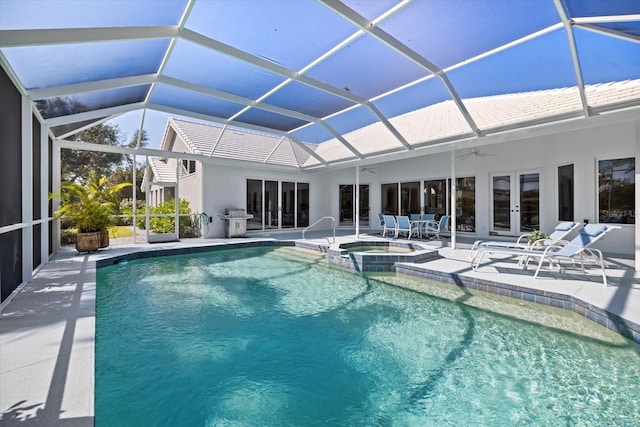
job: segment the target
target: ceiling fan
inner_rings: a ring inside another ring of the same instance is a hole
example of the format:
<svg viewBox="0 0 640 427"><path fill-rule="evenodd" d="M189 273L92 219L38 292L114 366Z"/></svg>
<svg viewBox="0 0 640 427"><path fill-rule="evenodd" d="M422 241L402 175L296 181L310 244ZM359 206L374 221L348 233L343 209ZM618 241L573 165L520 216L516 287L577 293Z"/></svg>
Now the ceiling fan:
<svg viewBox="0 0 640 427"><path fill-rule="evenodd" d="M362 172L368 172L374 174L378 173L377 172L377 169L373 167L369 166L364 166L359 170Z"/></svg>
<svg viewBox="0 0 640 427"><path fill-rule="evenodd" d="M463 160L472 156L480 157L495 156L497 155L495 154L483 152L482 152L476 147L474 147L468 152L457 156L457 159Z"/></svg>

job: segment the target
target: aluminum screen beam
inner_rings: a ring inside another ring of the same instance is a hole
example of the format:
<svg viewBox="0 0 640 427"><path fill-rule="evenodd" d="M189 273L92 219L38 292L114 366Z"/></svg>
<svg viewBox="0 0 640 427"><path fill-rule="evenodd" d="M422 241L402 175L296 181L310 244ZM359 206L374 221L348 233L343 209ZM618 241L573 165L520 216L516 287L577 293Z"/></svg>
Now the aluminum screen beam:
<svg viewBox="0 0 640 427"><path fill-rule="evenodd" d="M566 11L562 0L554 0L554 4L563 23L567 37L572 59L577 84L585 117L589 117L590 114L585 91L583 77L575 41L572 24Z"/></svg>
<svg viewBox="0 0 640 427"><path fill-rule="evenodd" d="M126 87L142 85L148 84L152 84L158 80L158 74L147 74L142 75L103 80L99 81L87 82L29 90L27 91L27 95L33 100L41 100L49 98L60 97L101 90L116 89Z"/></svg>
<svg viewBox="0 0 640 427"><path fill-rule="evenodd" d="M26 46L34 46L83 43L111 41L172 38L179 34L179 28L176 26L154 26L149 27L128 27L106 28L75 28L53 29L11 30L0 30L0 48Z"/></svg>
<svg viewBox="0 0 640 427"><path fill-rule="evenodd" d="M452 98L456 105L474 133L479 137L481 132L447 77L442 70L401 42L339 1L335 0L317 0L328 8L348 20L361 29L431 73L437 76L442 82Z"/></svg>

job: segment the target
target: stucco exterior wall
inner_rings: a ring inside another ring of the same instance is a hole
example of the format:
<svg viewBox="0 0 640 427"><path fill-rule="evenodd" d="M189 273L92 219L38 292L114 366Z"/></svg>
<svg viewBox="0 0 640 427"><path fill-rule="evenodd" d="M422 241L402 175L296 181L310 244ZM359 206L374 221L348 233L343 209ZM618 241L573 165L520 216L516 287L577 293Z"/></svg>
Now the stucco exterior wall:
<svg viewBox="0 0 640 427"><path fill-rule="evenodd" d="M456 177L476 177L476 232L470 234L479 238L489 238L491 213L490 185L492 173L540 172L541 216L540 221L542 230L550 231L558 221L557 167L574 163L575 221L597 222L597 160L634 157L640 136L640 125L636 122L627 122L485 146L479 149L484 156L471 156L455 159ZM310 186L310 224L324 216L339 217L339 184L355 184L356 167L301 173L244 167L203 165L204 192L203 211L214 217L208 236L219 237L224 235L224 222L216 218L227 208L246 208L246 179L256 179L308 182ZM377 228L376 214L381 211L380 184L449 178L451 174L451 153L423 155L417 149L415 157L368 166L368 170L360 172L360 184L370 184L371 228ZM597 247L610 253L634 255L635 245L635 225L623 225L620 230L598 243ZM456 155L466 154L469 150L459 150ZM319 228L329 228L327 223Z"/></svg>
<svg viewBox="0 0 640 427"><path fill-rule="evenodd" d="M213 218L210 224L208 237L224 237L225 223L217 217L224 214L226 208L237 209L235 208L246 209L246 179L262 179L278 181L299 182L309 183L310 191L310 224L322 217L323 198L328 199L330 195L323 195L318 175L301 173L229 166L225 166L210 164L203 164L204 192L204 198L203 211Z"/></svg>
<svg viewBox="0 0 640 427"><path fill-rule="evenodd" d="M182 177L179 182L179 198L189 201L190 210L194 213L201 213L203 208L202 199L202 167L200 162L196 162L196 172Z"/></svg>
<svg viewBox="0 0 640 427"><path fill-rule="evenodd" d="M490 221L490 185L492 173L528 172L535 171L540 172L541 198L541 229L550 231L558 221L557 167L562 165L574 164L575 220L581 222L586 219L591 223L598 221L597 206L597 182L596 169L598 160L635 157L640 125L634 122L617 124L486 146L479 149L485 156L469 156L465 158L457 158L455 164L457 177L475 176L476 180L476 234L480 238L489 237ZM376 172L360 171L360 184L370 184L370 203L372 216L381 211L380 184L447 178L451 176L451 153L440 153L369 166ZM597 247L608 252L633 255L635 245L635 226L622 224L623 228L600 242ZM320 180L331 186L325 192L332 194L329 215L339 215L338 199L339 184L355 184L355 166L327 174L327 179ZM460 150L456 155L467 154L469 150ZM636 164L637 171L640 164Z"/></svg>

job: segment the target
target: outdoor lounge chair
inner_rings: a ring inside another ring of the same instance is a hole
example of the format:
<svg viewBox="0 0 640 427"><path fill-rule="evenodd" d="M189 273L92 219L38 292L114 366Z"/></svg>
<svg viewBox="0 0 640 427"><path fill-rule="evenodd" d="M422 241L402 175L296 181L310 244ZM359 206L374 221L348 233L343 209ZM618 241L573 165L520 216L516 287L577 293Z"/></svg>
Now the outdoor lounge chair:
<svg viewBox="0 0 640 427"><path fill-rule="evenodd" d="M578 231L578 236L569 242L561 240L547 243L544 250L521 248L510 248L486 246L478 248L476 255L471 262L472 270L477 271L485 255L500 254L518 256L526 269L529 259L537 257L539 261L533 278L537 278L544 261L549 262L551 267L555 262L560 270L560 261L567 260L574 262L579 260L583 274L585 274L584 265L585 261L596 261L602 270L603 282L607 286L607 279L602 251L589 247L613 230L622 228L618 226L605 224L589 224Z"/></svg>
<svg viewBox="0 0 640 427"><path fill-rule="evenodd" d="M435 239L440 240L441 238L440 233L447 230L450 216L446 215L443 215L438 222L429 222L425 223L424 228L424 234L428 240L430 238L433 236Z"/></svg>
<svg viewBox="0 0 640 427"><path fill-rule="evenodd" d="M388 231L391 231L395 237L396 233L397 225L395 217L392 215L383 215L383 222L384 220L383 228L382 237L384 237Z"/></svg>
<svg viewBox="0 0 640 427"><path fill-rule="evenodd" d="M566 240L569 235L580 227L582 223L574 222L561 222L555 227L553 232L550 234L548 239L539 240L534 242L529 242L528 238L532 233L522 234L515 242L511 241L487 241L479 240L475 241L469 253L469 257L473 260L479 247L485 247L518 248L530 248L546 242L552 242L560 240Z"/></svg>

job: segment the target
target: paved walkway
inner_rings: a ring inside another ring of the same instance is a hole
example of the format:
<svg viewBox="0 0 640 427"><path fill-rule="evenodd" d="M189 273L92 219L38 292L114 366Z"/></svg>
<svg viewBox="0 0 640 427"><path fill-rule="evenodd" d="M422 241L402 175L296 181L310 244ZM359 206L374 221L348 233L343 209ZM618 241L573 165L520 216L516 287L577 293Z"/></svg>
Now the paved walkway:
<svg viewBox="0 0 640 427"><path fill-rule="evenodd" d="M95 261L136 251L149 251L181 247L218 245L243 241L300 239L300 232L267 235L251 239L194 239L186 242L113 246L97 254L81 255L70 249L62 250L36 274L32 283L24 287L2 311L0 325L0 418L2 426L22 425L47 426L92 426L94 421ZM429 269L473 277L574 296L636 324L640 324L640 276L631 268L632 260L609 259L608 276L611 284L607 287L602 284L599 270L590 270L587 277L570 273L562 275L546 274L534 281L532 272L519 270L515 263L500 259L487 264L475 272L470 269L467 249L451 250L437 241L424 244L438 250L443 258L428 262ZM310 236L320 243L327 243L330 239L317 234ZM353 235L337 236L337 241L352 241ZM361 239L379 240L379 237L362 235Z"/></svg>

